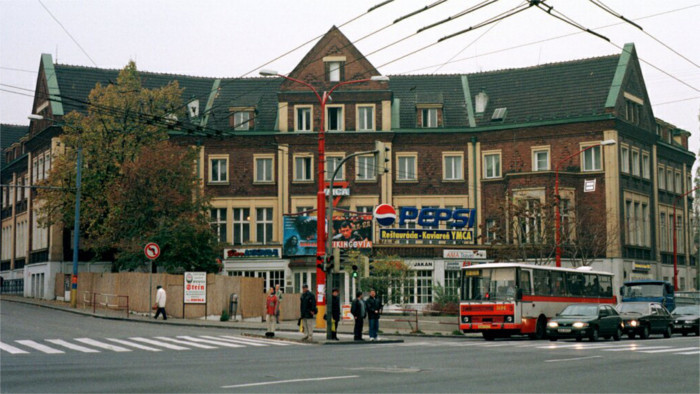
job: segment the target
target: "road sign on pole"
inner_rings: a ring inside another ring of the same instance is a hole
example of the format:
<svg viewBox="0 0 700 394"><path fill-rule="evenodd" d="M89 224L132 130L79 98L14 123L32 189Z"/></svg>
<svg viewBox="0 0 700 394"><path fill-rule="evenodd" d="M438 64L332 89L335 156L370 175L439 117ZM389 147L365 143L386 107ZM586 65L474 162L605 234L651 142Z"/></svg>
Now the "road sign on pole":
<svg viewBox="0 0 700 394"><path fill-rule="evenodd" d="M145 254L147 258L153 260L160 256L160 249L158 245L156 243L150 242L145 246L144 251Z"/></svg>

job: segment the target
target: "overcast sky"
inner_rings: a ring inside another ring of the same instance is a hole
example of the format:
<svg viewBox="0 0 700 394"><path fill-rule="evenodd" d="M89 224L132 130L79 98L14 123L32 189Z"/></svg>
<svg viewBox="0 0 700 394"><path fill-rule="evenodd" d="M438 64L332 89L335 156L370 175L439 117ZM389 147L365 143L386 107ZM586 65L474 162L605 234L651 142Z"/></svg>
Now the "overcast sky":
<svg viewBox="0 0 700 394"><path fill-rule="evenodd" d="M439 1L431 0L397 0L371 12L366 11L383 0L206 1L88 0L0 0L0 123L28 124L41 53L50 53L57 63L120 69L132 58L140 70L214 77L257 76L261 66L294 48L323 34L334 24L353 42L386 26L391 26L355 43L357 47L382 74L466 73L527 66L621 53L624 43L634 42L641 60L644 77L655 116L691 132L691 150L697 153L700 145L698 116L700 112L700 1L616 0L597 0L641 26L642 31L605 12L590 1L552 0L546 2L562 15L610 39L611 43L575 28L533 7L501 21L452 38L410 55L414 51L434 43L440 38L476 25L526 2L515 0L501 0L462 17L410 37L420 28L455 15L483 1L448 0L421 14L391 25L397 18ZM286 74L295 66L317 40L265 66ZM381 48L407 37L404 41L385 49Z"/></svg>

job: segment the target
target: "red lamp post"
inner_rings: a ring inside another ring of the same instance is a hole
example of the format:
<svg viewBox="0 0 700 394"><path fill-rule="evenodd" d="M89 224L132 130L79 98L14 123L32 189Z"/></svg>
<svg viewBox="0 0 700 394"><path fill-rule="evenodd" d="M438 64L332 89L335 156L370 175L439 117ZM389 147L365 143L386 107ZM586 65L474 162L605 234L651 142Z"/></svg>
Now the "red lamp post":
<svg viewBox="0 0 700 394"><path fill-rule="evenodd" d="M676 203L679 199L684 198L689 194L700 188L699 186L681 195L674 198L673 207L673 256L674 278L674 290L679 291L678 282L677 253L677 230L676 207Z"/></svg>
<svg viewBox="0 0 700 394"><path fill-rule="evenodd" d="M326 274L322 267L325 265L325 257L330 255L330 251L326 251L325 204L324 176L325 170L325 110L326 104L332 92L341 86L372 81L387 81L389 77L379 76L374 76L364 79L339 82L328 91L324 91L322 95L310 84L301 80L280 74L276 71L272 70L261 70L259 75L268 76L277 76L303 85L309 88L315 95L318 100L321 112L318 139L318 161L317 182L318 186L317 197L317 233L316 266L317 296L319 311L316 317L318 327L325 327L325 308L327 300L322 295L319 299L318 296L326 293Z"/></svg>
<svg viewBox="0 0 700 394"><path fill-rule="evenodd" d="M555 168L555 194L557 201L555 212L555 231L556 253L556 267L561 267L561 220L560 209L559 180L559 173L560 167L563 163L580 154L586 151L597 147L616 144L616 140L604 140L597 144L589 146L559 161Z"/></svg>

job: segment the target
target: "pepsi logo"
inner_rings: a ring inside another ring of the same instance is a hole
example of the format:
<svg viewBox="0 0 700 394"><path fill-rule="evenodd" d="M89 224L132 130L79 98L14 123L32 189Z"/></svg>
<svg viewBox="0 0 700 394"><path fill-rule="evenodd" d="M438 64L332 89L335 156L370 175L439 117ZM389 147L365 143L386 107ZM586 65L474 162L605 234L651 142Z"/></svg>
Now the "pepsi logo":
<svg viewBox="0 0 700 394"><path fill-rule="evenodd" d="M378 224L382 226L389 226L393 224L396 220L396 211L391 205L387 204L381 204L376 207L374 211L374 217Z"/></svg>

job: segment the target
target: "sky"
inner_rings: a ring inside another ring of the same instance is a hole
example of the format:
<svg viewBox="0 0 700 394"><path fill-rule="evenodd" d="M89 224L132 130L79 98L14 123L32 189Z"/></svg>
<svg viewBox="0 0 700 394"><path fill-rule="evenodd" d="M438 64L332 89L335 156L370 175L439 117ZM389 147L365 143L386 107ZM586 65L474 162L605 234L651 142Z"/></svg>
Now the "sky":
<svg viewBox="0 0 700 394"><path fill-rule="evenodd" d="M256 77L261 67L288 74L320 37L335 24L383 75L405 74L464 73L533 66L541 64L617 54L625 43L634 43L641 61L643 75L655 116L692 133L690 149L697 153L700 148L700 18L700 1L616 0L595 0L642 27L643 31L600 8L593 1L547 0L552 12L608 38L609 42L566 23L535 7L438 43L439 39L475 26L526 3L518 0L396 0L369 12L370 8L383 2L379 0L212 1L150 0L0 0L0 123L28 124L41 53L49 53L57 63L94 67L121 69L132 59L144 71L214 77ZM437 5L420 14L394 22L399 18L433 4ZM450 21L417 34L419 29L450 17ZM478 5L485 6L459 18L460 13Z"/></svg>

